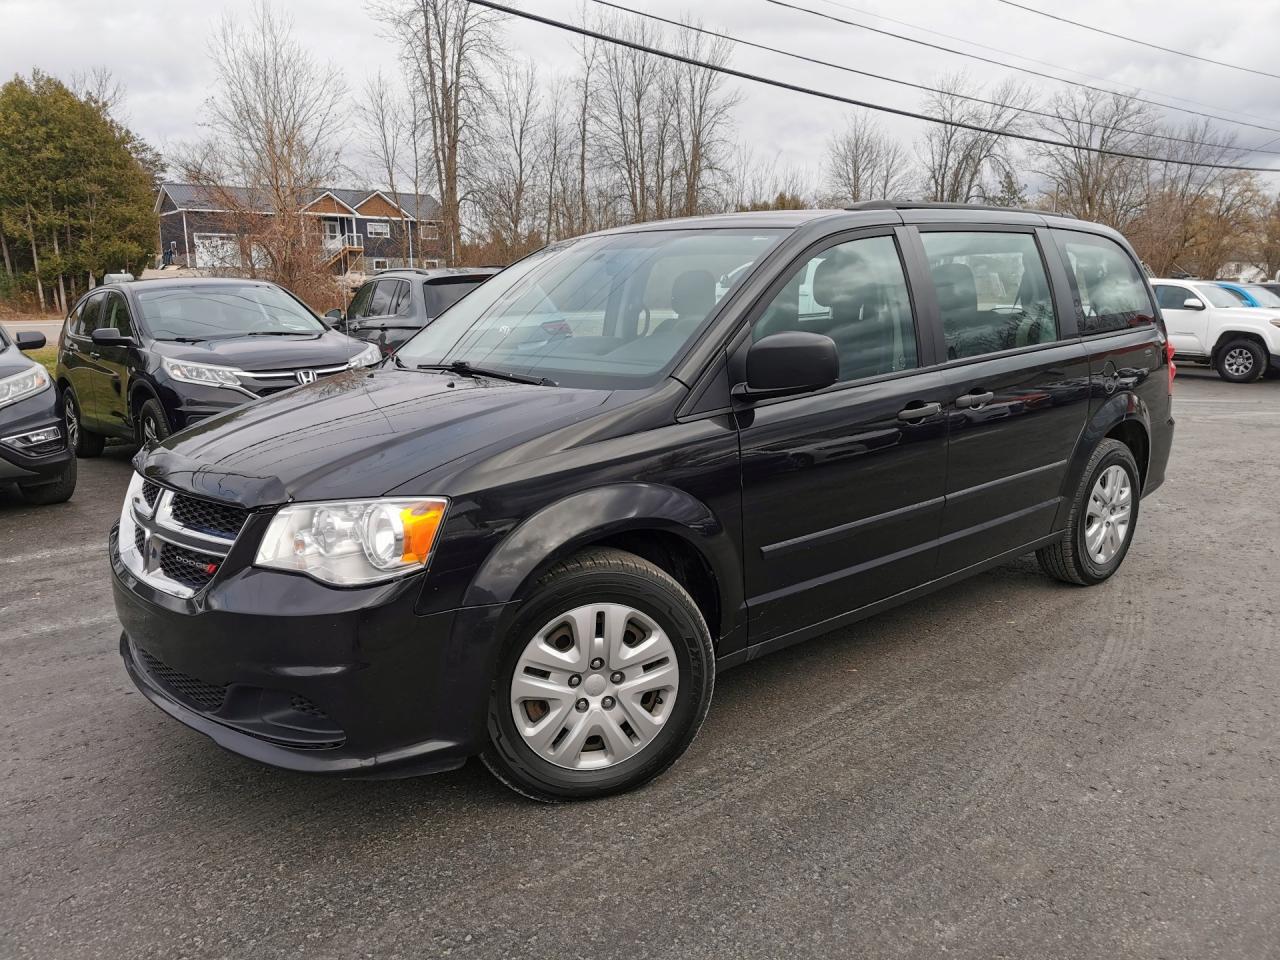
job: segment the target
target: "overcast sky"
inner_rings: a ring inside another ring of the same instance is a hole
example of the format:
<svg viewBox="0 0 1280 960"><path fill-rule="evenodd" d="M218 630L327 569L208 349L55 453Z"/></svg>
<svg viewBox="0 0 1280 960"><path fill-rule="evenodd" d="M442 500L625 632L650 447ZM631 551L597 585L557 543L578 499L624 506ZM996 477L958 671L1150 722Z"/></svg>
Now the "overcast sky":
<svg viewBox="0 0 1280 960"><path fill-rule="evenodd" d="M251 0L140 2L133 0L0 0L0 74L27 73L36 67L64 78L98 64L108 67L128 88L124 112L132 129L161 149L199 135L198 123L215 74L207 45L221 15L248 16ZM1183 58L1045 19L991 0L790 0L801 5L1029 67L1088 81L1084 73L1127 88L1142 87L1152 99L1188 97L1206 106L1183 105L1280 128L1280 81ZM758 0L619 0L627 5L673 18L694 14L707 27L818 58L926 83L949 71L966 70L974 79L995 83L1011 71L822 20ZM1276 42L1280 35L1280 0L1174 0L1120 3L1115 0L1080 0L1066 7L1043 0L1025 0L1026 4L1190 53L1280 73ZM744 82L738 117L739 139L762 156L819 173L829 133L843 123L846 107ZM396 72L396 46L361 0L277 0L277 8L291 13L298 38L318 56L340 65L355 99L370 74ZM737 68L888 105L919 109L918 92L740 47L732 60ZM504 29L512 55L533 58L544 77L571 70L568 37L541 25L509 19ZM564 20L574 19L580 0L517 0L522 8ZM1240 143L1280 150L1280 133L1220 125L1239 134ZM908 141L921 136L922 123L886 117L885 125ZM1064 68L1061 72L974 46L984 44ZM962 44L888 21L889 17L970 42ZM1023 77L1042 93L1062 87L1049 81ZM1261 156L1255 165L1280 167L1280 156Z"/></svg>

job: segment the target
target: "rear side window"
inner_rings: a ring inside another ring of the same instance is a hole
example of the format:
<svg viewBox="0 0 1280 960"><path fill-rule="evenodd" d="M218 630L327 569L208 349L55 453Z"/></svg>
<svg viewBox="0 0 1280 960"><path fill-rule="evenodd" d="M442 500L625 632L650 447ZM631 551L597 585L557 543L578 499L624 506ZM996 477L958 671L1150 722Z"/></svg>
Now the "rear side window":
<svg viewBox="0 0 1280 960"><path fill-rule="evenodd" d="M841 381L860 379L918 367L916 339L907 284L895 240L891 237L875 237L844 242L830 247L799 265L753 327L753 339L793 330L822 333L834 339L839 355Z"/></svg>
<svg viewBox="0 0 1280 960"><path fill-rule="evenodd" d="M921 232L921 236L938 299L949 359L965 358L1057 341L1058 327L1046 272L1035 238L1031 234L1007 232Z"/></svg>
<svg viewBox="0 0 1280 960"><path fill-rule="evenodd" d="M1120 246L1108 238L1069 231L1056 231L1073 275L1082 313L1081 334L1086 335L1116 331L1153 323L1154 313L1143 278L1135 263Z"/></svg>

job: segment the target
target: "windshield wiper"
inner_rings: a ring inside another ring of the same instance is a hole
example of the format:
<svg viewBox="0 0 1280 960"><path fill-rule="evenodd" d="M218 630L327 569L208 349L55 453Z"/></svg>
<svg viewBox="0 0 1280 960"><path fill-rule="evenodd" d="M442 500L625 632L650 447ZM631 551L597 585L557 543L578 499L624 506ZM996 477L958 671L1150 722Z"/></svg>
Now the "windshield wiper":
<svg viewBox="0 0 1280 960"><path fill-rule="evenodd" d="M415 367L419 370L431 370L451 372L466 376L479 377L487 377L506 380L512 382L536 385L553 386L557 385L554 381L544 377L537 377L511 372L488 368L477 367L464 360L459 360L446 364L420 364Z"/></svg>
<svg viewBox="0 0 1280 960"><path fill-rule="evenodd" d="M320 335L315 331L249 331L241 336L302 336L315 337Z"/></svg>
<svg viewBox="0 0 1280 960"><path fill-rule="evenodd" d="M157 337L156 339L164 342L191 343L204 342L211 339L217 339L219 338L197 337L178 336L165 338Z"/></svg>

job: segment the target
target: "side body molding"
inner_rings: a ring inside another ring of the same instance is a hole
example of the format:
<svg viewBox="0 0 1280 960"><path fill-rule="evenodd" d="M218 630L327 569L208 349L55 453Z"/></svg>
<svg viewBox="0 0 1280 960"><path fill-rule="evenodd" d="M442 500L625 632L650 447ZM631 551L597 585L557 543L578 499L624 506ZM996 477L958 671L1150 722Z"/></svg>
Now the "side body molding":
<svg viewBox="0 0 1280 960"><path fill-rule="evenodd" d="M715 577L719 593L722 635L728 635L745 622L741 561L734 538L707 505L685 491L668 485L635 482L611 484L582 491L548 505L522 522L487 556L465 594L464 607L504 603L524 597L541 570L582 546L601 539L631 531L650 530L671 533L686 541L700 554Z"/></svg>

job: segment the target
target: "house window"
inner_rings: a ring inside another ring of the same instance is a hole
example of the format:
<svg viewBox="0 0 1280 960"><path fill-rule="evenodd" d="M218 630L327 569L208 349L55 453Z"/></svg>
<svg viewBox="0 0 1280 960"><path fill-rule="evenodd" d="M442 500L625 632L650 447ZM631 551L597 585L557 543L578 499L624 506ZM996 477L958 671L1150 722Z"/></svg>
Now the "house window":
<svg viewBox="0 0 1280 960"><path fill-rule="evenodd" d="M341 228L339 222L334 220L324 220L323 225L324 237L329 240L335 240L341 235Z"/></svg>
<svg viewBox="0 0 1280 960"><path fill-rule="evenodd" d="M389 223L385 221L372 221L367 224L367 234L371 237L389 237L390 234Z"/></svg>
<svg viewBox="0 0 1280 960"><path fill-rule="evenodd" d="M436 221L426 221L419 224L419 237L421 240L434 241L440 239L440 222Z"/></svg>
<svg viewBox="0 0 1280 960"><path fill-rule="evenodd" d="M388 268L388 260L385 258L371 258L370 260L372 269L376 271L380 270L384 270Z"/></svg>

